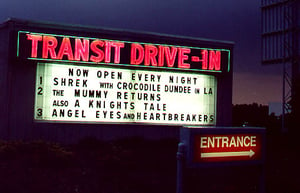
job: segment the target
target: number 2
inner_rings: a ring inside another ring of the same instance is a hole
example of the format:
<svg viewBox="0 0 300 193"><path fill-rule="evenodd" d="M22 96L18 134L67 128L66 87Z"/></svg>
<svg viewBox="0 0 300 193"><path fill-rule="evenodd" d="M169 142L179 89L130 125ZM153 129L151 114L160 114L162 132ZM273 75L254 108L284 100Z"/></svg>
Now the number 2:
<svg viewBox="0 0 300 193"><path fill-rule="evenodd" d="M38 95L43 95L43 88L42 87L38 87Z"/></svg>

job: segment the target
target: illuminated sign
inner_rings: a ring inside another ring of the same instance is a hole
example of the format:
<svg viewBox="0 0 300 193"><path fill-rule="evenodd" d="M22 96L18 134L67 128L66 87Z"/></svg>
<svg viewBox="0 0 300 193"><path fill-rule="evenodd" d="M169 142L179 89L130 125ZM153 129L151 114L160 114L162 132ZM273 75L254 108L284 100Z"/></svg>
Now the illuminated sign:
<svg viewBox="0 0 300 193"><path fill-rule="evenodd" d="M250 164L262 164L265 158L265 128L247 127L238 128L226 127L206 127L184 126L180 132L180 140L186 148L187 164L190 167L205 167L210 165L243 164L247 163Z"/></svg>
<svg viewBox="0 0 300 193"><path fill-rule="evenodd" d="M34 120L44 121L80 122L101 123L140 123L178 125L216 125L216 109L217 81L215 76L189 72L171 71L138 70L101 65L95 66L86 66L65 64L49 63L38 63L36 77L35 112Z"/></svg>
<svg viewBox="0 0 300 193"><path fill-rule="evenodd" d="M260 134L236 134L232 135L195 135L195 145L194 162L212 162L233 161L252 160L256 160L261 159L261 144L262 142Z"/></svg>
<svg viewBox="0 0 300 193"><path fill-rule="evenodd" d="M222 49L204 48L162 44L135 42L104 39L50 34L26 32L19 31L18 34L18 44L17 53L18 57L32 60L73 62L92 64L100 64L121 65L143 67L161 68L189 70L209 72L225 72L230 70L230 50L226 49Z"/></svg>

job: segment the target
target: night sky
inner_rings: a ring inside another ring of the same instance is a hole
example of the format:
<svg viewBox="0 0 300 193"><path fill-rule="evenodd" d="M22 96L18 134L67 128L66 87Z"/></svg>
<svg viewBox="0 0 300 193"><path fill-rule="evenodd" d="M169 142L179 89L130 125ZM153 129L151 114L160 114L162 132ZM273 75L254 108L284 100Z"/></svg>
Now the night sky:
<svg viewBox="0 0 300 193"><path fill-rule="evenodd" d="M153 0L149 1L135 0L86 0L82 1L76 0L53 0L49 1L31 0L0 0L0 21L3 22L9 18L16 18L70 24L78 24L82 25L153 32L176 35L220 40L231 41L235 43L234 53L234 63L233 104L250 104L254 102L261 104L267 104L270 102L279 102L281 99L282 88L281 73L282 68L280 65L270 66L262 66L260 60L260 28L261 24L260 19L260 0L249 0L245 1L237 0L170 0Z"/></svg>

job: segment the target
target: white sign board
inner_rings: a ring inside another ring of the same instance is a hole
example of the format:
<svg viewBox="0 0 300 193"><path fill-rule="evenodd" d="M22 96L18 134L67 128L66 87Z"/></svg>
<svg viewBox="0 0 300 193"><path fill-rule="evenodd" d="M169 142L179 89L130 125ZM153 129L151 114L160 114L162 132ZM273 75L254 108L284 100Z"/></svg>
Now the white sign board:
<svg viewBox="0 0 300 193"><path fill-rule="evenodd" d="M35 112L34 119L38 121L51 121L74 122L97 123L137 123L150 124L173 125L216 125L216 106L217 82L214 76L188 72L160 71L125 69L107 66L87 66L71 65L48 63L39 63L37 66L35 102Z"/></svg>

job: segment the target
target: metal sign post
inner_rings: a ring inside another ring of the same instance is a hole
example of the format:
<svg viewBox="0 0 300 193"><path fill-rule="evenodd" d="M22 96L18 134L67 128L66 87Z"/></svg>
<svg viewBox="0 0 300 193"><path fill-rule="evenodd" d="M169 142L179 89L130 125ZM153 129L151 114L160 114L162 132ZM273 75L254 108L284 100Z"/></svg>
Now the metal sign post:
<svg viewBox="0 0 300 193"><path fill-rule="evenodd" d="M183 173L184 169L185 151L185 145L184 143L180 143L178 144L177 159L177 180L176 189L176 193L183 193Z"/></svg>

